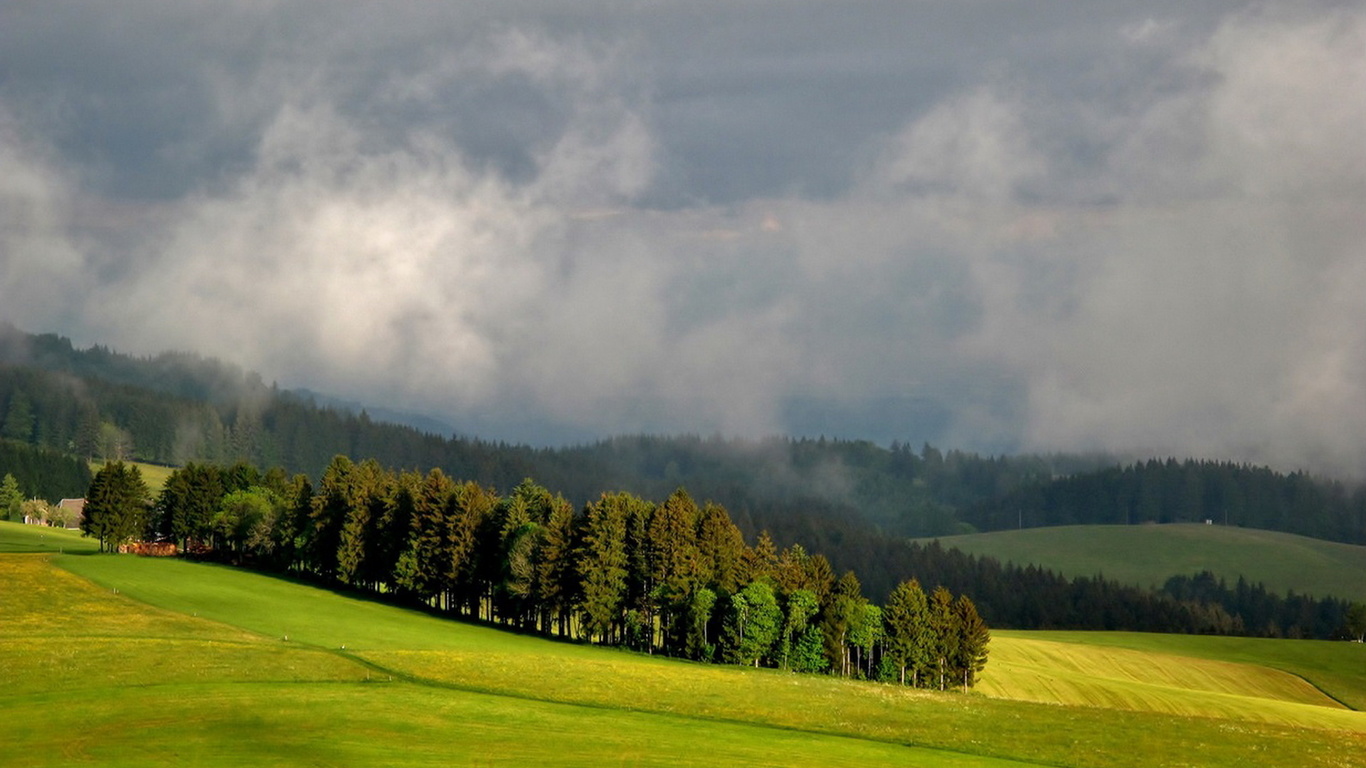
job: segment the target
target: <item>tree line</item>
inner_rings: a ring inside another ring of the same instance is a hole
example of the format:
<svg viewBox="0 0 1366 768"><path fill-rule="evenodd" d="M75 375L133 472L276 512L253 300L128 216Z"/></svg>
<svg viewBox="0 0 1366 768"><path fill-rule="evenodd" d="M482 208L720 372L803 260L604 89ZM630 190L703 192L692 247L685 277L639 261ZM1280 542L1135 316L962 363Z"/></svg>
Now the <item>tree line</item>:
<svg viewBox="0 0 1366 768"><path fill-rule="evenodd" d="M881 563L885 573L915 573L924 582L939 584L972 595L981 614L992 626L1015 629L1130 631L1193 634L1336 639L1352 636L1352 612L1356 604L1340 598L1274 594L1263 585L1242 579L1231 587L1207 574L1172 577L1162 588L1155 590L1120 583L1100 575L1068 578L1040 566L1008 563L942 546L937 540L926 543L894 541L872 535L862 542L846 539L842 546L827 551L837 567L854 550Z"/></svg>
<svg viewBox="0 0 1366 768"><path fill-rule="evenodd" d="M1300 471L1285 474L1263 467L1225 462L1167 459L1155 459L1057 478L1047 483L1020 486L996 499L984 500L963 509L961 519L981 530L1084 524L1121 524L1206 522L1279 531L1356 544L1366 543L1366 488L1317 478Z"/></svg>
<svg viewBox="0 0 1366 768"><path fill-rule="evenodd" d="M440 470L394 472L372 459L358 462L337 455L314 485L307 476L276 468L263 473L250 464L191 463L173 473L155 499L150 499L136 467L113 461L93 477L83 526L107 551L138 535L174 540L189 552L290 572L451 615L538 633L696 660L835 674L929 688L972 687L985 664L990 633L971 599L941 586L927 592L914 578L899 583L882 606L868 600L853 570L837 575L826 558L795 544L780 549L766 532L749 542L719 503L698 504L680 488L659 503L625 492L607 492L580 508L531 480L523 480L506 496L474 481L457 482Z"/></svg>
<svg viewBox="0 0 1366 768"><path fill-rule="evenodd" d="M54 450L42 448L10 440L0 439L0 477L12 479L12 492L22 500L37 498L50 502L55 502L63 498L77 498L83 495L91 482L92 476L88 463L75 457ZM0 511L9 509L7 504Z"/></svg>
<svg viewBox="0 0 1366 768"><path fill-rule="evenodd" d="M753 441L693 436L622 436L580 446L542 449L433 434L333 408L320 408L307 395L279 390L231 366L181 353L139 359L98 347L77 351L61 336L29 336L0 326L0 434L76 457L134 458L159 463L207 462L226 466L238 461L318 477L335 455L373 456L384 466L431 467L496 488L510 488L530 476L580 509L609 487L647 498L664 498L678 486L723 503L748 541L767 529L780 547L799 543L825 554L838 570L857 569L867 594L884 597L911 575L973 596L982 615L995 626L1121 628L1143 631L1233 631L1328 636L1324 618L1307 624L1305 611L1284 611L1270 624L1249 609L1221 609L1099 579L1065 579L1055 574L960 557L907 543L904 538L1051 524L1208 520L1362 543L1366 527L1366 492L1306 475L1224 463L1153 461L1122 467L1106 457L1065 455L993 457L894 442L889 449L864 441L788 438ZM16 469L23 494L77 496L79 489L39 491ZM1346 604L1320 600L1314 609L1332 615Z"/></svg>
<svg viewBox="0 0 1366 768"><path fill-rule="evenodd" d="M317 477L334 455L371 456L386 466L439 467L448 474L507 489L529 476L582 506L608 487L659 499L681 485L699 497L721 500L748 533L772 525L773 516L813 509L828 510L836 519L853 518L892 536L923 537L1044 525L1204 521L1282 531L1366 545L1366 489L1294 472L1226 463L1168 459L1122 465L1112 457L1072 455L987 456L898 442L886 448L866 441L786 438L753 441L693 436L623 436L579 446L545 449L446 435L373 419L365 413L320 406L306 393L283 391L231 365L181 352L140 359L97 346L81 351L60 335L29 335L0 324L0 436L85 458L131 459L179 466L194 460L228 465L239 460Z"/></svg>

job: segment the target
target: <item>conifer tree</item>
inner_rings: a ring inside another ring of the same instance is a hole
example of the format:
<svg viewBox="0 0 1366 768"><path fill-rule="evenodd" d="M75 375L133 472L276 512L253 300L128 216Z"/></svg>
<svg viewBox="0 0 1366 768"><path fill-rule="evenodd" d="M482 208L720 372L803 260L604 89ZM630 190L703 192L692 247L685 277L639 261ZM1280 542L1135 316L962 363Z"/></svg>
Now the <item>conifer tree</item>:
<svg viewBox="0 0 1366 768"><path fill-rule="evenodd" d="M897 671L899 682L905 686L909 674L909 684L916 688L922 684L922 677L928 668L931 642L927 598L917 579L912 579L898 584L889 597L883 615L885 627L886 653Z"/></svg>
<svg viewBox="0 0 1366 768"><path fill-rule="evenodd" d="M828 604L824 606L821 627L825 637L827 652L832 665L841 676L849 676L851 670L849 644L849 633L855 622L861 618L866 600L862 595L860 583L852 571L846 571L836 584Z"/></svg>
<svg viewBox="0 0 1366 768"><path fill-rule="evenodd" d="M694 540L699 511L687 492L679 488L661 505L654 510L648 529L649 556L648 560L653 588L650 598L658 618L666 652L683 655L687 627L684 621L692 593L696 586L699 568L699 554Z"/></svg>
<svg viewBox="0 0 1366 768"><path fill-rule="evenodd" d="M638 513L646 503L633 496L622 493L609 493L588 506L585 514L583 546L578 564L581 581L581 610L585 630L590 638L609 643L619 636L622 627L628 566L626 539L627 522L633 512Z"/></svg>
<svg viewBox="0 0 1366 768"><path fill-rule="evenodd" d="M317 491L312 499L311 522L313 534L309 542L312 548L311 559L319 575L330 580L340 578L340 561L343 532L352 504L356 467L348 457L337 454L324 472ZM225 480L225 487L240 484L240 480ZM238 474L229 471L228 478ZM355 542L353 546L358 547L360 542Z"/></svg>
<svg viewBox="0 0 1366 768"><path fill-rule="evenodd" d="M88 491L81 529L87 535L98 539L101 551L116 551L120 545L140 535L146 529L148 516L147 502L148 490L137 467L115 461L105 465L95 476Z"/></svg>
<svg viewBox="0 0 1366 768"><path fill-rule="evenodd" d="M542 631L549 631L552 622L561 636L567 635L571 609L577 597L578 587L575 553L577 546L577 520L573 507L560 495L550 500L545 524L540 557L537 562L536 595L543 618Z"/></svg>
<svg viewBox="0 0 1366 768"><path fill-rule="evenodd" d="M959 595L954 604L959 636L956 644L954 665L965 690L975 685L978 675L986 666L990 636L989 629L980 616L972 600L966 595Z"/></svg>
<svg viewBox="0 0 1366 768"><path fill-rule="evenodd" d="M953 676L953 662L958 656L960 639L959 616L955 610L952 595L945 587L939 585L929 597L929 624L931 632L931 658L939 689L945 691Z"/></svg>
<svg viewBox="0 0 1366 768"><path fill-rule="evenodd" d="M743 537L738 527L733 523L724 507L710 502L703 506L699 516L697 542L699 571L698 576L699 582L721 593L731 594L737 591L746 580L743 568L742 558L746 548Z"/></svg>
<svg viewBox="0 0 1366 768"><path fill-rule="evenodd" d="M17 480L13 474L6 473L0 483L0 519L6 519L12 521L21 521L20 508L24 499Z"/></svg>

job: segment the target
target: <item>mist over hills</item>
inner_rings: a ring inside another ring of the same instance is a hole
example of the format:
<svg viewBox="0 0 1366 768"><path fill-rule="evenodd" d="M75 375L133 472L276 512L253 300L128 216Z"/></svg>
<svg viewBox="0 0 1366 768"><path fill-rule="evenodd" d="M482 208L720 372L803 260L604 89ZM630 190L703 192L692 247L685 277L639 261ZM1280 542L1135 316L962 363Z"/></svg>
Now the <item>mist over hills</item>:
<svg viewBox="0 0 1366 768"><path fill-rule="evenodd" d="M609 489L662 498L681 485L698 497L724 503L741 517L782 518L809 516L857 521L894 535L925 536L1058 524L1220 521L1355 543L1366 541L1366 496L1358 487L1298 472L1284 474L1262 467L1170 458L1123 464L1115 456L1070 454L991 456L897 442L885 447L863 440L775 437L758 440L696 435L626 435L557 448L501 443L458 434L458 428L434 419L336 399L308 390L283 390L230 363L184 351L135 358L100 345L78 350L69 339L0 325L0 434L7 438L88 457L122 457L175 466L193 460L246 461L316 476L335 454L375 458L392 467L442 470L505 490L529 476L580 505Z"/></svg>
<svg viewBox="0 0 1366 768"><path fill-rule="evenodd" d="M232 364L183 352L136 358L99 346L81 350L56 334L33 335L0 327L0 437L22 461L53 464L72 458L130 459L161 464L244 462L317 477L336 454L373 459L392 469L440 470L504 492L528 477L579 507L611 490L658 500L683 487L696 499L721 503L749 539L766 530L780 547L798 545L826 555L837 570L856 569L871 595L882 595L910 575L974 596L991 622L1018 627L1153 629L1157 631L1295 633L1326 637L1337 631L1348 604L1279 598L1258 585L1246 594L1212 581L1195 598L1127 587L1099 578L1062 576L907 540L960 533L1067 524L1199 522L1216 517L1230 525L1265 528L1353 543L1366 541L1366 491L1337 481L1231 463L1170 459L1122 464L1112 456L1071 454L991 456L897 442L884 446L861 440L776 437L760 440L694 435L624 435L553 449L453 435L448 425L433 422L391 423L387 413L302 390L283 390Z"/></svg>

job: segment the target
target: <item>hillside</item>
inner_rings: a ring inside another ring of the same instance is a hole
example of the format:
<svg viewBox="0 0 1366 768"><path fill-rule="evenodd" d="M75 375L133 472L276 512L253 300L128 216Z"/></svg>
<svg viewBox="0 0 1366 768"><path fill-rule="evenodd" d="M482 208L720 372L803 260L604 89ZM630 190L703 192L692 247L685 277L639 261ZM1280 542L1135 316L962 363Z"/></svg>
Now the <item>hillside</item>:
<svg viewBox="0 0 1366 768"><path fill-rule="evenodd" d="M468 763L586 765L928 765L961 766L1062 765L1097 768L1195 763L1206 766L1334 766L1366 747L1361 718L1257 664L1204 664L1202 674L1163 690L1160 707L1099 708L1056 697L1046 704L976 695L915 691L880 685L733 667L703 666L619 651L553 642L443 620L275 578L214 566L134 557L0 555L0 576L9 588L0 593L0 667L11 681L0 703L6 723L8 765L338 764L441 765ZM1078 647L1081 657L1054 650L1028 679L1013 672L1040 643L1023 632L998 639L999 679L1035 698L1062 665L1086 658L1092 680L1114 679L1118 665L1151 663L1149 656ZM1171 715L1174 706L1195 706L1221 693L1240 701L1243 709L1196 717Z"/></svg>
<svg viewBox="0 0 1366 768"><path fill-rule="evenodd" d="M372 419L368 413L321 406L310 396L265 385L259 376L184 352L139 359L101 347L80 350L59 335L32 335L0 327L0 434L9 446L39 446L47 464L67 462L86 472L84 458L124 457L163 467L194 461L226 465L242 462L318 479L335 455L374 459L387 469L440 469L450 477L506 492L528 477L580 508L609 490L662 499L682 486L700 502L719 502L750 541L767 529L778 548L797 544L827 557L835 571L856 570L868 595L879 600L910 576L973 596L990 623L1021 628L1110 628L1221 631L1222 619L1188 621L1140 595L1122 595L1125 607L1097 620L1094 599L1116 603L1117 591L1105 585L1060 583L1044 577L1024 596L1015 573L906 548L905 536L940 536L1061 519L1079 522L1119 519L1194 520L1219 507L1233 524L1259 519L1281 529L1358 542L1366 529L1366 494L1306 476L1217 463L1171 460L1120 467L1107 457L1064 455L993 457L897 442L885 447L862 441L778 437L760 441L698 436L620 436L581 446L537 448L440 435ZM1310 621L1283 614L1273 620L1280 632L1329 637L1339 628L1340 605ZM72 481L43 490L15 472L23 495L81 495L84 482ZM19 465L0 450L0 475ZM1244 630L1265 633L1268 622L1260 618Z"/></svg>
<svg viewBox="0 0 1366 768"><path fill-rule="evenodd" d="M897 441L885 447L865 441L799 437L752 440L693 436L616 436L585 445L548 448L450 436L450 426L409 419L417 427L385 422L366 409L303 390L286 392L233 365L183 352L136 358L99 346L81 350L60 335L30 334L0 324L0 436L87 458L122 458L178 467L191 460L230 463L239 460L317 477L336 454L375 459L389 468L439 467L449 475L506 490L529 476L579 506L610 489L661 498L682 485L698 498L725 504L748 534L765 527L819 532L822 527L872 528L893 536L933 536L1067 524L1217 521L1352 543L1366 543L1366 490L1306 474L1209 461L1155 459L1122 465L1116 457L1069 454L988 456Z"/></svg>
<svg viewBox="0 0 1366 768"><path fill-rule="evenodd" d="M1319 540L1291 534L1216 525L1190 524L1124 526L1104 525L1037 528L938 538L941 545L1019 565L1034 564L1070 577L1103 575L1120 583L1159 588L1170 578L1208 571L1232 584L1241 577L1250 582L1261 582L1272 591L1335 597L1366 602L1366 583L1359 576L1366 571L1366 547Z"/></svg>

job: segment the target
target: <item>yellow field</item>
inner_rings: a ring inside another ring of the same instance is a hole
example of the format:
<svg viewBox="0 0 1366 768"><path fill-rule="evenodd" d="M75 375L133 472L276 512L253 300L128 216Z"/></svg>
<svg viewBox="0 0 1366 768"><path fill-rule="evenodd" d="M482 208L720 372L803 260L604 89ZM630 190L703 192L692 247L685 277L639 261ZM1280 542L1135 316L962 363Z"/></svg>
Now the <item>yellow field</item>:
<svg viewBox="0 0 1366 768"><path fill-rule="evenodd" d="M1018 636L996 636L991 645L991 661L977 689L986 695L1006 699L1263 722L1303 727L1344 729L1366 732L1366 713L1350 710L1298 676L1264 666L1202 659L1150 651L1059 642Z"/></svg>

